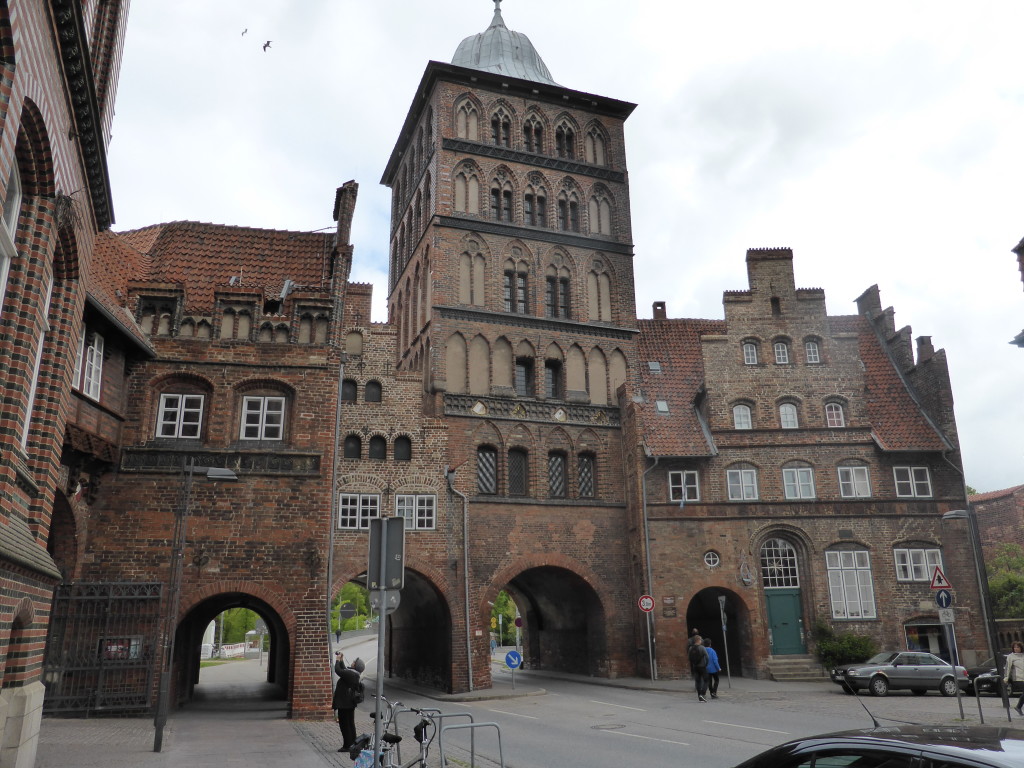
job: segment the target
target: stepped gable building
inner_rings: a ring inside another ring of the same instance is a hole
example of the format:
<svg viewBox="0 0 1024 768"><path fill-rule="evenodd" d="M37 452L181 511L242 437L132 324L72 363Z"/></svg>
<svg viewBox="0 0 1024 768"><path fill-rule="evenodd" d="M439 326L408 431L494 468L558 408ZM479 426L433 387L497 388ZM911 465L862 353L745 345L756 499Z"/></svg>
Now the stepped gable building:
<svg viewBox="0 0 1024 768"><path fill-rule="evenodd" d="M986 648L985 625L962 521L942 521L943 512L964 507L964 491L945 355L925 337L918 338L915 358L908 327L896 332L891 309L882 310L875 287L858 299L858 316L828 316L823 290L796 288L790 249L748 250L749 290L724 293L725 321L668 319L663 302L654 306L654 319L639 321L639 389L630 402L623 399L625 431L634 456L629 474L634 527L644 532L633 553L646 567L645 587L658 601L655 618L659 672L678 676L686 667L684 652L687 627L697 627L727 649L731 668L747 676L807 674L820 666L809 657L815 622L874 638L881 645L949 654L929 585L936 565L957 576L958 640L961 650Z"/></svg>
<svg viewBox="0 0 1024 768"><path fill-rule="evenodd" d="M0 3L0 188L0 357L4 362L0 383L0 735L0 766L33 764L44 697L43 656L53 593L62 576L55 562L51 523L55 507L67 503L69 467L61 462L75 417L71 386L83 315L95 300L86 290L97 232L110 226L114 211L105 162L122 48L126 1L8 0Z"/></svg>

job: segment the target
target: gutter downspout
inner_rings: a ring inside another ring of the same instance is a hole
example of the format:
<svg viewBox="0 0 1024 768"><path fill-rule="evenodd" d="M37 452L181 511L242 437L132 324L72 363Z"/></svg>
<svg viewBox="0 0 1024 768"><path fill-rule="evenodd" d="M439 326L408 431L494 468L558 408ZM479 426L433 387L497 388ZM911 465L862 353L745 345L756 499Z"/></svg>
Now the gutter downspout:
<svg viewBox="0 0 1024 768"><path fill-rule="evenodd" d="M335 536L338 511L338 492L339 442L341 426L342 411L341 388L343 383L347 353L341 351L340 356L334 432L332 476L331 481L331 517L329 525L329 550L327 560L326 619L328 650L330 650L332 601L332 595L334 571ZM333 675L333 663L331 667Z"/></svg>
<svg viewBox="0 0 1024 768"><path fill-rule="evenodd" d="M463 513L463 562L464 600L468 682L469 691L473 692L472 640L470 622L469 562L468 533L468 497L454 487L455 470L449 468L446 473L447 484L450 491L462 499Z"/></svg>
<svg viewBox="0 0 1024 768"><path fill-rule="evenodd" d="M642 443L646 459L653 459L653 464L644 471L641 478L642 494L642 516L645 544L646 593L653 595L653 583L650 544L650 534L648 518L647 497L647 475L657 467L660 458L652 454L648 446ZM653 610L646 614L648 623L648 650L650 658L650 671L652 681L658 679L657 673L656 650L656 637L654 631Z"/></svg>

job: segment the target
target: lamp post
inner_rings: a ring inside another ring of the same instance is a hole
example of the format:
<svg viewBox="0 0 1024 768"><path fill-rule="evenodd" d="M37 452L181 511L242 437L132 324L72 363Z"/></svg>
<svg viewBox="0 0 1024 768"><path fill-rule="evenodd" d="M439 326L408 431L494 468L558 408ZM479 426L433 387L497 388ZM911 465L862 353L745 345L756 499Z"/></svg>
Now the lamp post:
<svg viewBox="0 0 1024 768"><path fill-rule="evenodd" d="M983 617L989 649L995 658L997 668L1000 675L1004 674L996 640L996 634L993 627L993 615L990 594L987 579L984 568L982 551L976 515L973 509L962 509L948 511L942 516L942 520L967 520L976 576L980 593Z"/></svg>
<svg viewBox="0 0 1024 768"><path fill-rule="evenodd" d="M200 472L210 481L238 481L238 476L230 469L196 465L191 459L183 469L184 480L179 507L175 512L175 522L172 543L168 600L163 630L163 654L155 718L154 753L162 750L163 734L168 715L171 671L172 672L176 630L183 572L183 563L188 517L190 513L193 477L196 472Z"/></svg>

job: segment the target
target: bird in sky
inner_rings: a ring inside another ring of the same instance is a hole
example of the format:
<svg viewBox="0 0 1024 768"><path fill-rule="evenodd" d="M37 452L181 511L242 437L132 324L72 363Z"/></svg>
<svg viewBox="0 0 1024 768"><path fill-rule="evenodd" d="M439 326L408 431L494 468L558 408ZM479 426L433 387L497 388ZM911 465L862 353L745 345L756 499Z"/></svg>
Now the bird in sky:
<svg viewBox="0 0 1024 768"><path fill-rule="evenodd" d="M271 47L271 40L269 40L263 45L263 49L265 53L267 49Z"/></svg>
<svg viewBox="0 0 1024 768"><path fill-rule="evenodd" d="M245 36L247 34L248 30L247 27L246 30L245 28L241 34L241 36Z"/></svg>

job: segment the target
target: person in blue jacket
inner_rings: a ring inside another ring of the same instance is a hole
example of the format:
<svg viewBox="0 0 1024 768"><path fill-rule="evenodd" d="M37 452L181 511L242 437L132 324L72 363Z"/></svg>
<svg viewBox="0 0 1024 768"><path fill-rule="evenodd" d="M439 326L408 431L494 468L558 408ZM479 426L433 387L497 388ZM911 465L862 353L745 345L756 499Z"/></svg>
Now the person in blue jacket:
<svg viewBox="0 0 1024 768"><path fill-rule="evenodd" d="M709 679L708 689L712 698L718 698L717 693L719 682L719 674L721 667L716 651L712 647L712 641L706 638L702 641L707 651L708 661L706 672Z"/></svg>

